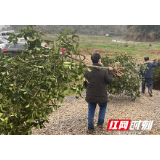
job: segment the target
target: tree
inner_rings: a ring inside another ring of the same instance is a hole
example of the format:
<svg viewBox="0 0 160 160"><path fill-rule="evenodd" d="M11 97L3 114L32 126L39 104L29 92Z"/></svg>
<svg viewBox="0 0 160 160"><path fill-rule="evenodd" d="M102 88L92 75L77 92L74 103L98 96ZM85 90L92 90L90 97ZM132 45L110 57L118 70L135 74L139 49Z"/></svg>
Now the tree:
<svg viewBox="0 0 160 160"><path fill-rule="evenodd" d="M140 86L140 82L142 82L142 76L138 74L140 73L138 71L140 67L139 68L136 64L136 62L134 62L132 57L126 54L120 54L122 55L117 55L116 57L111 59L108 57L107 56L103 58L101 60L104 66L110 66L110 65L114 67L114 75L115 75L111 84L109 85L107 85L107 90L110 94L115 95L119 95L124 94L131 97L133 101L134 100L138 97L140 97L140 92L139 90ZM144 72L146 67L147 66L142 65L142 72ZM122 68L121 69L121 70L118 69Z"/></svg>
<svg viewBox="0 0 160 160"><path fill-rule="evenodd" d="M131 27L132 28L134 32L133 34L135 35L135 34L142 38L146 37L150 34L153 35L155 40L159 38L160 38L160 25L128 25L127 27L128 31Z"/></svg>
<svg viewBox="0 0 160 160"><path fill-rule="evenodd" d="M60 31L64 31L63 32L69 27L70 27L70 31L74 31L76 29L78 30L78 34L90 34L90 30L93 36L94 35L99 35L100 31L103 35L109 32L114 32L116 34L124 34L125 30L126 30L126 26L124 25L37 25L35 28L35 30L43 30L45 34L46 33L50 33L51 31L55 34L56 34ZM17 32L19 28L20 29L23 29L27 26L23 25L10 25L10 27Z"/></svg>
<svg viewBox="0 0 160 160"><path fill-rule="evenodd" d="M70 61L71 65L66 65L60 54L60 49L63 47L67 48L66 54L71 56L72 58L72 54L78 54L78 44L76 41L77 35L75 35L76 31L72 32L71 38L68 38L69 34L69 28L65 32L61 32L58 36L56 41L51 41L45 40L45 42L49 44L50 42L54 43L53 47L47 50L46 48L39 46L43 40L41 38L42 33L34 30L34 26L27 26L26 29L20 29L20 34L16 35L11 33L9 40L16 44L17 42L17 38L23 36L27 42L28 48L27 50L29 54L28 55L21 51L21 55L14 55L14 58L9 58L9 55L5 55L1 54L0 65L0 72L1 76L0 81L0 134L10 134L14 135L25 134L30 134L33 127L40 128L44 126L44 122L48 122L48 115L61 106L57 104L64 101L64 92L68 89L73 90L78 97L83 89L83 76L81 76L83 73L83 68L81 60L78 64L71 62ZM27 36L31 36L31 39L27 39Z"/></svg>

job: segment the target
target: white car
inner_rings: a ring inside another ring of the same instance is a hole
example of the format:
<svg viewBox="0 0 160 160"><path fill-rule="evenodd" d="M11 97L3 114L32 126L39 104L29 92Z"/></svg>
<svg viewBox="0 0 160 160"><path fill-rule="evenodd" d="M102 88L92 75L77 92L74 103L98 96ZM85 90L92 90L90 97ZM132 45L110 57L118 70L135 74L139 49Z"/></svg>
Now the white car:
<svg viewBox="0 0 160 160"><path fill-rule="evenodd" d="M0 37L1 42L2 42L6 44L8 44L8 40L3 37Z"/></svg>
<svg viewBox="0 0 160 160"><path fill-rule="evenodd" d="M23 38L18 38L18 43L26 43L27 41ZM46 48L50 48L49 49L51 48L46 46L48 45L45 43L41 43L41 46Z"/></svg>
<svg viewBox="0 0 160 160"><path fill-rule="evenodd" d="M0 41L0 53L2 50L6 45L7 44L9 43L5 43L5 40L4 42L1 38Z"/></svg>
<svg viewBox="0 0 160 160"><path fill-rule="evenodd" d="M18 38L18 43L26 43L27 41L23 38Z"/></svg>

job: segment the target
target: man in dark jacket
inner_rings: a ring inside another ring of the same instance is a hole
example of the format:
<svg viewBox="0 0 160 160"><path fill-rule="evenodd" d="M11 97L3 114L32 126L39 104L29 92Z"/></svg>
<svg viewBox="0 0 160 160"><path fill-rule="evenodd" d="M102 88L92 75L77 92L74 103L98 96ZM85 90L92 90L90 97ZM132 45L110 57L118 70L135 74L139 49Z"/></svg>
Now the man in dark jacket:
<svg viewBox="0 0 160 160"><path fill-rule="evenodd" d="M108 99L106 87L106 84L110 84L112 82L113 74L113 69L114 68L110 67L109 68L108 74L107 71L103 69L91 68L90 67L91 72L87 71L84 76L84 77L88 80L84 82L84 84L86 88L86 102L88 102L88 133L92 133L94 130L94 125L93 123L94 115L97 103L99 103L98 104L100 108L99 112L99 116L97 126L101 128L105 128L104 127L103 125L106 111ZM91 58L92 62L93 62L93 66L101 66L101 58L99 54L98 53L94 53Z"/></svg>
<svg viewBox="0 0 160 160"><path fill-rule="evenodd" d="M153 67L157 67L158 65L158 64L155 60L154 64L153 62L149 62L149 57L144 57L145 63L143 64L146 64L148 69L147 69L145 73L142 72L141 67L139 71L141 73L143 78L142 83L142 93L146 92L145 91L145 84L147 83L148 88L148 92L151 97L152 95L153 82L152 81L153 75L152 71L153 73Z"/></svg>

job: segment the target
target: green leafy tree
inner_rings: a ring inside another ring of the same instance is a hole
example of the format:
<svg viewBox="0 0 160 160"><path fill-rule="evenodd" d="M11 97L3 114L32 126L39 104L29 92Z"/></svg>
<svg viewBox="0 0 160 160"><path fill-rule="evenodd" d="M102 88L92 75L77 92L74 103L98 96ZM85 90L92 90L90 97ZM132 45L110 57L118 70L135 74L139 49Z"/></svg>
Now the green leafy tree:
<svg viewBox="0 0 160 160"><path fill-rule="evenodd" d="M156 67L158 68L153 68L153 85L154 89L156 89L160 90L160 66Z"/></svg>
<svg viewBox="0 0 160 160"><path fill-rule="evenodd" d="M139 69L139 68L134 61L134 59L130 56L126 54L120 54L122 55L117 55L116 57L111 59L108 57L102 58L102 62L104 66L108 67L108 66L113 64L114 63L118 62L124 69L124 71L122 71L124 74L121 73L122 76L118 77L120 78L115 78L114 76L112 83L109 85L107 85L107 90L110 94L115 95L119 95L124 94L131 97L134 101L137 97L140 97L140 90L139 92L140 84L141 80L142 82L142 77L140 76L138 71ZM146 67L144 65L143 67L143 71L144 71ZM115 67L116 71L118 68L117 66L117 68Z"/></svg>
<svg viewBox="0 0 160 160"><path fill-rule="evenodd" d="M110 93L112 95L121 95L123 94L128 96L131 97L132 100L134 100L139 97L140 97L140 84L142 81L142 76L139 72L140 67L143 73L146 72L147 65L141 64L142 65L137 65L134 58L133 57L128 55L129 54L120 54L116 56L113 58L109 58L106 53L106 56L101 58L101 61L103 65L103 67L95 66L87 66L91 68L103 69L108 70L108 67L111 66L113 67L113 75L114 73L113 79L111 84L106 86L108 93ZM92 55L92 53L88 53L91 55ZM88 50L87 48L86 46L86 50Z"/></svg>
<svg viewBox="0 0 160 160"><path fill-rule="evenodd" d="M17 35L11 34L9 40L16 44L17 42L17 38L23 36L27 42L25 45L28 49L21 51L21 55L11 55L11 59L9 55L0 54L0 72L1 76L0 81L0 134L22 135L31 134L31 130L33 127L40 128L44 127L44 122L48 122L48 115L61 106L57 105L64 100L64 91L69 90L73 90L78 97L83 89L83 69L82 62L74 63L72 59L67 60L70 62L65 62L60 53L61 47L66 47L66 54L72 56L73 54L77 54L79 52L78 48L78 44L76 41L77 36L75 30L69 37L69 28L57 36L57 40L55 41L42 40L41 37L42 33L34 30L34 26L28 26L24 29L20 29L20 34ZM48 49L41 46L41 42L45 41L48 44L52 42L54 44L52 48ZM30 39L26 38L30 35ZM24 51L28 51L27 55Z"/></svg>
<svg viewBox="0 0 160 160"><path fill-rule="evenodd" d="M149 35L149 34L153 36L154 36L154 38L155 40L160 38L160 25L128 25L127 28L128 29L132 28L133 29L133 33L131 34L136 35L137 35L137 39L138 37L143 38L148 36L148 40L150 36ZM127 39L127 34L126 37Z"/></svg>

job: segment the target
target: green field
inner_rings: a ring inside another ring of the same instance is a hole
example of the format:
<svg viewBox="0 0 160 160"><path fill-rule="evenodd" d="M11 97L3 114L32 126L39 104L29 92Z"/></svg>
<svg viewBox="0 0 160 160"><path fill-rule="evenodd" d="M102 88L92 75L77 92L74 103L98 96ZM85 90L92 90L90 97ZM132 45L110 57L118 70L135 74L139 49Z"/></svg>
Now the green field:
<svg viewBox="0 0 160 160"><path fill-rule="evenodd" d="M149 44L150 43L126 43L112 42L112 39L116 39L116 37L95 36L91 35L79 35L79 39L77 39L80 45L80 49L84 49L86 46L89 50L94 49L99 50L99 52L100 54L102 50L104 53L101 55L109 55L114 56L120 53L112 53L113 52L128 52L126 53L132 56L138 60L143 60L144 56L149 56L150 58L151 59L160 58L160 43L152 43L150 47ZM56 35L47 34L44 38L50 40L56 40ZM150 50L154 50L154 52L153 54ZM158 54L155 50L159 50L159 52ZM107 52L109 51L111 51L111 53L108 53ZM51 48L51 45L50 46Z"/></svg>

